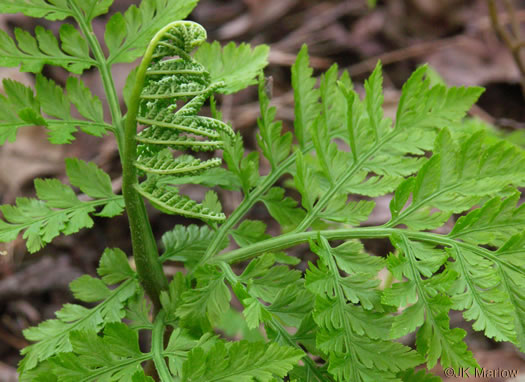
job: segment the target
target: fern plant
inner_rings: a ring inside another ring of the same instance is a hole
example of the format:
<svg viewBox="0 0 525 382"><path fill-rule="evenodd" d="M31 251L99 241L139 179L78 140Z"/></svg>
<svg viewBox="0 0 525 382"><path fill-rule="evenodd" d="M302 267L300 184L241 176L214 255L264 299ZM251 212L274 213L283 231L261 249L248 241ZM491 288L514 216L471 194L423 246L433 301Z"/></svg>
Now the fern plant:
<svg viewBox="0 0 525 382"><path fill-rule="evenodd" d="M4 80L5 96L0 96L0 135L2 143L15 140L18 128L33 125L47 127L51 143L71 143L77 131L98 136L111 132L116 139L122 164L123 193L115 194L109 176L94 164L74 157L65 161L70 184L87 196L80 198L73 188L55 179L35 179L36 198L18 198L15 205L1 205L0 242L10 242L21 234L30 253L38 251L60 234L68 235L93 225L92 216L112 217L125 211L129 220L134 268L124 252L114 247L102 253L97 278L85 275L70 283L74 298L91 305L65 304L53 318L23 332L32 344L24 349L19 367L20 381L364 381L434 381L440 379L415 367L433 368L437 363L455 369L479 366L464 341L465 330L449 327L450 310L461 311L474 329L497 341L507 341L525 351L525 213L517 187L525 185L524 150L490 133L481 123L461 121L483 89L432 85L425 66L416 70L404 85L394 121L383 115L382 65L378 65L365 83L366 97L357 94L347 73L333 66L317 80L309 66L307 47L302 48L292 69L295 106L294 131L285 131L270 103L262 70L267 62L268 46L206 44L206 31L195 22L183 21L198 1L147 0L109 18L104 37L107 55L92 31L92 19L107 12L112 0L0 0L0 11L66 21L60 29L60 44L52 32L37 26L35 34L15 29L14 39L0 31L0 64L35 73L35 90L12 80ZM231 94L257 82L259 87L258 151L246 153L239 133L221 119L213 93ZM45 65L57 65L77 75L94 66L100 74L111 116L104 116L102 104L75 75L69 78L64 89L40 73ZM144 200L164 213L200 220L202 224L178 225L162 236L162 252L151 229ZM140 66L130 73L123 96L127 106L126 115L120 107L111 72L114 64L141 58ZM375 207L374 198L393 193L390 221L377 227L366 224ZM213 187L242 192L243 200L229 216L225 216ZM271 238L263 221L246 219L246 214L259 202L282 229L280 234ZM360 239L388 238L396 250L384 257L368 254ZM300 259L287 254L287 250L306 243L316 260L307 264L305 273L296 268ZM210 189L202 201L195 201L179 192L179 184L199 184ZM167 278L162 265L169 262L183 263L186 270ZM414 347L403 345L398 339L410 333L417 334ZM258 169L261 160L269 162L269 172L263 176ZM233 296L242 304L242 313L231 308ZM208 99L213 116L199 112ZM73 116L70 105L74 105L83 120ZM386 268L387 277L382 284L378 276ZM146 348L139 346L139 336L149 343Z"/></svg>

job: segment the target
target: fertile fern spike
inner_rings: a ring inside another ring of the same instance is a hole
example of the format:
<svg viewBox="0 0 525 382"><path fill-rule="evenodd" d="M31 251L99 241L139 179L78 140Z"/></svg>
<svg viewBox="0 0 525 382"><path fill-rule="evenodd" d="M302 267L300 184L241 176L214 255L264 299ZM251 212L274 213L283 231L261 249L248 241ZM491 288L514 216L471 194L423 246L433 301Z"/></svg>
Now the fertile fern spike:
<svg viewBox="0 0 525 382"><path fill-rule="evenodd" d="M223 83L221 82L212 83L209 74L203 66L192 58L190 54L192 50L206 40L206 31L198 24L186 21L177 21L163 28L153 39L148 50L152 55L144 74L144 83L141 91L136 121L145 127L135 138L139 145L135 167L147 175L147 180L136 187L137 191L164 212L200 219L211 222L219 222L225 219L224 214L213 211L178 193L177 189L163 185L159 182L161 175L179 176L196 175L221 164L219 157L204 161L189 155L184 155L174 158L171 150L212 151L224 147L223 137L234 137L234 133L228 124L216 119L197 115L204 103ZM178 107L177 101L185 102L184 106Z"/></svg>

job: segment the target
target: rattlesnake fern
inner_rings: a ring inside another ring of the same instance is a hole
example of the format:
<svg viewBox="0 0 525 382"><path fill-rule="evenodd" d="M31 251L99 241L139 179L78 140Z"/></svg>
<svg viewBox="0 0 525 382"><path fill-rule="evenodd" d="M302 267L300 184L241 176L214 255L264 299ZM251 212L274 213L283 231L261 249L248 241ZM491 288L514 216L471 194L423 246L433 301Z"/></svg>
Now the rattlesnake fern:
<svg viewBox="0 0 525 382"><path fill-rule="evenodd" d="M203 161L188 154L174 158L171 150L192 151L211 151L223 148L225 137L234 138L234 133L228 125L218 119L197 115L205 102L224 83L220 82L212 83L210 75L203 66L190 56L191 51L206 40L206 31L198 24L188 21L176 21L161 29L152 40L145 56L138 70L135 86L135 94L139 94L138 100L132 101L128 115L128 134L133 134L133 118L136 112L136 122L146 127L134 137L138 145L134 166L147 176L147 180L133 186L139 193L164 212L203 220L209 222L219 222L225 219L225 214L213 210L179 193L177 189L161 183L163 176L167 175L180 177L199 174L211 168L219 166L222 162L218 157ZM178 105L181 101L186 103L182 106Z"/></svg>
<svg viewBox="0 0 525 382"><path fill-rule="evenodd" d="M0 241L7 242L22 234L30 251L35 252L61 234L71 234L94 224L90 216L114 217L125 209L129 220L135 270L122 250L107 249L100 260L97 279L85 274L70 285L75 298L95 306L67 304L53 318L23 332L32 344L21 351L20 381L76 382L81 381L154 382L143 370L163 381L316 381L389 382L436 381L434 376L413 369L424 364L431 370L439 360L442 366L455 369L479 366L463 340L465 331L449 326L450 310L462 311L474 329L497 341L508 341L525 351L525 210L516 187L525 186L524 150L499 138L481 123L462 124L462 118L483 91L478 88L449 88L440 83L432 87L426 67L418 68L403 87L394 123L384 116L381 64L365 83L366 98L357 95L347 74L334 65L321 76L318 89L305 46L292 67L295 121L293 134L275 119L261 71L267 62L268 48L263 46L205 44L206 31L196 23L176 21L188 16L197 0L147 0L109 18L104 37L106 56L92 29L92 18L107 12L112 0L0 0L0 11L56 20L74 18L80 30L66 23L60 29L60 44L51 32L37 27L34 38L27 32L15 31L15 39L0 31L0 64L38 73L34 89L11 80L4 82L5 97L0 96L0 143L14 140L18 129L28 125L47 126L52 143L70 142L78 129L92 135L114 132L123 166L123 197L114 193L110 176L94 164L71 158L65 162L69 182L90 199L78 198L73 188L55 179L35 180L36 198L18 198L15 205L1 206ZM214 92L233 93L258 82L261 113L257 143L269 165L269 173L261 177L259 151L245 153L241 137L224 122L198 114L204 103ZM99 69L111 117L104 116L102 104L78 78L69 79L65 90L40 73L43 65L58 65L77 74L94 65ZM201 205L168 185L192 183L242 190L243 200L225 221L216 195L209 190ZM142 198L163 211L205 221L209 225L177 225L163 236L164 253L160 255ZM130 62L143 55L143 59L123 92L129 111L123 117L111 73L113 63ZM370 199L393 192L389 221L381 226L370 226L369 217L376 204ZM388 238L397 251L385 258L369 255L360 239ZM257 203L281 226L283 233L271 238L264 222L245 218ZM312 263L293 269L301 260L283 252L302 243L310 243ZM285 174L292 175L298 201L277 185ZM168 279L162 263L176 261L186 268ZM224 169L219 158L204 160L196 152L223 149ZM396 341L413 332L416 336L415 350ZM150 331L151 347L139 346L139 331ZM455 214L464 214L447 235L444 224ZM242 306L242 316L231 308L232 293ZM387 268L391 276L382 287L377 275ZM251 260L242 271L232 263ZM240 248L221 253L235 241ZM84 119L71 115L71 104Z"/></svg>

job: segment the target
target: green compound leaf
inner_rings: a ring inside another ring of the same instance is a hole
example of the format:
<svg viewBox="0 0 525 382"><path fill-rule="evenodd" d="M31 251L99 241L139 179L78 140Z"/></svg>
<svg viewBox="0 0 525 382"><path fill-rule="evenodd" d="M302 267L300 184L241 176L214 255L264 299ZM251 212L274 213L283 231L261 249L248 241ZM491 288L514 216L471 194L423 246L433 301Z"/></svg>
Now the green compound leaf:
<svg viewBox="0 0 525 382"><path fill-rule="evenodd" d="M265 307L258 299L250 297L242 301L245 308L243 312L243 315L246 321L246 324L249 329L254 329L259 328L261 323L271 321L272 316L266 309Z"/></svg>
<svg viewBox="0 0 525 382"><path fill-rule="evenodd" d="M215 213L222 213L222 205L219 200L218 196L216 192L212 190L208 190L206 193L204 198L202 202L202 205L206 208Z"/></svg>
<svg viewBox="0 0 525 382"><path fill-rule="evenodd" d="M111 258L104 256L98 271L102 279L83 276L70 285L75 297L87 302L102 302L100 311L69 304L57 313L57 320L29 331L41 345L68 324L67 338L30 352L22 364L21 381L104 380L147 382L139 363L154 357L162 378L189 381L276 381L284 378L301 381L435 381L436 377L413 368L425 362L430 369L438 362L454 368L477 366L464 342L464 330L450 328L449 310L460 310L476 329L495 339L509 341L525 349L525 301L524 222L516 188L524 184L523 151L474 125L459 123L481 92L479 88L449 88L433 81L425 66L415 71L404 87L394 122L384 116L381 64L377 66L365 84L366 97L361 100L345 71L340 76L335 65L320 77L319 90L304 46L292 70L296 116L294 126L299 148L292 151L292 133L284 133L269 100L268 87L260 76L259 89L261 112L257 142L271 169L267 177L259 174L259 152L245 153L240 134L235 135L227 123L197 114L214 92L231 93L254 82L267 60L267 47L203 44L192 59L190 52L205 40L205 31L192 21L170 24L155 43L139 102L137 122L146 127L138 135L136 166L144 180L136 189L162 211L204 220L214 228L225 219L217 194L210 190L200 205L170 186L189 182L244 191L243 209L234 212L218 235L208 227L178 226L163 237L166 250L159 260L183 261L189 269L188 277L179 272L160 298L165 319L150 323L149 310L125 254L114 249ZM13 220L47 216L41 225L22 228L31 246L46 242L62 232L92 224L89 214L104 205L99 215L108 217L122 210L122 201L112 193L110 177L95 167L74 160L67 163L71 184L95 199L86 213L72 188L52 179L35 181L38 200L22 199L13 207L1 207L7 222L0 221L0 238L13 238ZM101 103L76 79L68 79L66 91L39 75L36 98L31 89L9 82L0 109L16 111L0 118L0 140L14 140L19 126L44 125L55 143L69 142L77 128L98 136L106 130ZM141 6L113 16L107 24L105 39L110 55L109 64L132 61L144 52L149 38L163 26L160 20L190 11L197 1L143 0ZM47 63L74 66L72 59L92 59L81 34L67 25L60 30L61 45L42 33L34 40L18 32L18 62L34 70ZM287 266L295 263L283 253L267 253L255 258L251 250L282 248L285 238L269 239L263 222L240 219L256 202L262 202L289 237L299 241L319 235L310 247L319 258L304 274ZM67 18L69 7L86 20L106 11L112 1L25 0L15 4L10 0L0 0L0 8L58 19ZM222 341L202 331L222 330L231 310L231 287L243 306L244 327L257 328L263 324L272 344ZM343 229L322 234L333 239L363 231L363 238L389 237L397 250L386 259L368 255L359 241L351 239L334 248L314 230L339 226ZM396 190L390 206L392 220L384 226L347 229L346 225L359 226L369 218L375 203L350 194L377 197ZM150 355L139 351L137 331L167 326L176 325L166 349L157 331L157 345ZM252 258L244 271L235 272L217 256L211 265L200 264L201 257L211 258L228 245L228 234L242 247L226 259ZM223 150L228 170L219 167L220 159L201 160L199 155L173 156L175 150L198 151ZM291 174L304 208L277 186L278 175ZM458 219L450 234L416 231L438 228L454 214L471 211ZM392 340L417 331L417 352ZM386 266L397 281L380 290L378 273ZM127 105L133 104L131 87L142 76L130 75L125 91ZM87 121L74 121L69 110L72 103ZM133 330L119 323L126 305ZM17 47L13 41L6 45L12 56ZM220 116L212 97L211 115ZM115 298L120 304L116 310L107 302ZM127 293L116 292L126 284L130 285ZM323 358L321 367L310 356ZM101 320L82 326L94 316ZM64 210L79 212L61 217ZM34 63L25 56L37 55Z"/></svg>
<svg viewBox="0 0 525 382"><path fill-rule="evenodd" d="M50 143L59 144L69 143L75 139L73 135L79 127L83 132L97 136L101 136L112 127L104 122L102 107L99 99L93 96L80 80L70 77L67 83L67 93L53 81L37 73L35 86L36 96L31 88L13 80L5 79L3 85L6 96L0 95L0 145L7 141L14 142L19 128L27 126L37 125L44 126L48 129ZM71 102L75 105L77 109L87 120L81 120L73 117L71 113ZM92 110L92 113L87 113L86 110Z"/></svg>
<svg viewBox="0 0 525 382"><path fill-rule="evenodd" d="M460 217L457 221L449 235L450 237L463 240L475 244L487 244L500 247L515 234L522 233L525 229L525 205L517 206L520 197L520 193L516 191L504 200L497 197L493 198L484 204L482 208L476 209L470 212L465 216Z"/></svg>
<svg viewBox="0 0 525 382"><path fill-rule="evenodd" d="M69 336L72 351L68 353L61 353L50 360L54 372L58 377L60 381L89 381L110 380L120 382L130 381L136 373L141 371L141 363L151 358L150 353L142 353L139 348L138 333L120 322L106 323L103 332L103 336L99 336L96 330L72 331Z"/></svg>
<svg viewBox="0 0 525 382"><path fill-rule="evenodd" d="M455 293L451 296L454 304L454 309L464 311L463 315L466 320L474 320L473 329L484 332L487 337L500 341L516 342L515 317L515 307L512 306L512 300L505 289L499 273L494 272L494 264L473 252L456 246L448 252L456 260L450 265L450 269L461 275L454 286Z"/></svg>
<svg viewBox="0 0 525 382"><path fill-rule="evenodd" d="M244 194L248 194L250 190L254 187L260 178L259 171L259 156L258 152L252 152L245 156L244 155L245 152L241 135L238 132L233 138L226 137L225 141L223 157L229 169L238 179L242 186Z"/></svg>
<svg viewBox="0 0 525 382"><path fill-rule="evenodd" d="M291 231L298 226L298 224L302 221L306 214L304 210L299 207L297 201L289 197L284 197L285 189L278 187L272 187L261 199L270 214L280 225L283 233Z"/></svg>
<svg viewBox="0 0 525 382"><path fill-rule="evenodd" d="M249 86L257 83L256 78L261 73L263 68L268 64L267 59L269 52L269 47L266 45L259 45L253 49L247 44L243 43L238 46L232 42L223 47L216 41L211 44L205 43L199 47L195 53L194 58L206 68L210 75L212 83L222 82L224 85L219 88L218 92L226 94L234 93Z"/></svg>
<svg viewBox="0 0 525 382"><path fill-rule="evenodd" d="M112 189L111 180L108 174L99 168L92 162L87 162L74 158L68 158L66 161L66 173L70 180L71 184L77 187L84 193L93 198L108 198L114 196Z"/></svg>
<svg viewBox="0 0 525 382"><path fill-rule="evenodd" d="M16 135L17 131L20 127L36 125L47 125L40 113L40 106L38 101L35 97L31 88L27 87L20 83L9 79L4 79L2 83L6 96L0 94L0 144L4 144L6 141L13 142L16 140Z"/></svg>
<svg viewBox="0 0 525 382"><path fill-rule="evenodd" d="M135 372L132 377L131 382L155 382L155 381L152 377L148 376L145 375L143 370L138 370L140 371Z"/></svg>
<svg viewBox="0 0 525 382"><path fill-rule="evenodd" d="M493 144L486 144L484 140L485 136L480 132L472 135L458 144L453 140L448 130L443 129L437 138L435 152L431 159L423 166L414 180L407 180L400 187L391 205L392 219L389 225L405 224L413 229L432 229L440 226L454 213L459 213L469 209L480 201L483 196L493 196L509 185L519 185L524 182L525 172L519 164L525 159L525 154L514 146L503 141ZM406 209L402 210L403 206L406 202L409 189L412 194L412 201ZM433 207L439 210L433 213Z"/></svg>
<svg viewBox="0 0 525 382"><path fill-rule="evenodd" d="M114 0L72 0L73 3L80 8L83 13L84 18L89 22L96 17L108 13L109 7L113 4Z"/></svg>
<svg viewBox="0 0 525 382"><path fill-rule="evenodd" d="M123 15L118 12L113 15L106 26L105 39L110 54L108 60L110 64L121 62L131 62L143 55L150 41L157 31L169 23L178 20L184 19L192 10L196 5L198 0L179 1L177 0L143 0L138 8L133 4Z"/></svg>
<svg viewBox="0 0 525 382"><path fill-rule="evenodd" d="M196 289L191 289L183 293L182 298L182 303L177 310L177 314L181 319L195 323L199 323L201 327L209 327L210 323L218 323L221 317L230 307L231 293L224 281L225 276L212 268L208 268L195 276L198 278Z"/></svg>
<svg viewBox="0 0 525 382"><path fill-rule="evenodd" d="M294 124L295 136L302 147L309 139L309 132L310 126L320 111L320 105L318 104L319 90L314 88L316 80L312 76L313 70L309 66L308 50L306 45L303 45L292 68L292 85L294 90L295 118Z"/></svg>
<svg viewBox="0 0 525 382"><path fill-rule="evenodd" d="M112 249L107 249L102 256L97 271L104 283L111 285L118 283L135 276L135 272L130 267L127 256L123 251L117 248Z"/></svg>
<svg viewBox="0 0 525 382"><path fill-rule="evenodd" d="M162 353L162 355L168 359L169 369L173 375L179 377L181 376L184 362L186 361L191 350L198 347L208 349L216 343L217 337L207 333L200 338L192 336L187 330L178 328L173 331L170 337L168 344Z"/></svg>
<svg viewBox="0 0 525 382"><path fill-rule="evenodd" d="M311 136L316 155L296 152L295 186L301 195L302 203L308 213L299 226L303 229L317 221L327 208L337 200L341 203L349 193L375 197L394 191L408 176L418 171L427 160L424 153L433 148L436 131L449 124L457 123L480 92L474 92L463 102L453 102L461 91L456 88L444 88L440 90L423 79L426 68L422 68L409 79L403 90L403 101L399 107L400 118L415 123L409 126L403 122L394 124L389 118L384 118L382 110L382 82L381 67L379 63L365 84L366 94L364 101L352 88L351 83L344 73L338 81L334 68L330 70L323 76L320 89L322 104L318 104L319 97L314 90L298 91L307 82L311 89L315 84L315 79L311 77L312 69L308 67L307 55L304 48L298 57L292 77L296 76L296 127L301 126L299 114L308 120L307 127L301 127ZM425 99L426 120L410 119L417 99ZM340 149L340 143L332 138L343 138L351 150ZM335 217L331 210L329 216L337 221L346 215L344 210ZM304 106L300 99L301 94L311 107ZM298 138L306 133L295 131ZM341 116L339 125L333 118ZM342 134L342 128L346 127L347 134ZM297 79L302 72L302 80Z"/></svg>
<svg viewBox="0 0 525 382"><path fill-rule="evenodd" d="M173 230L167 232L162 236L162 240L165 250L161 257L161 261L181 261L189 264L196 263L205 252L215 235L215 232L207 226L199 226L192 224L188 226L176 225ZM228 240L225 238L219 247L220 251L228 246Z"/></svg>
<svg viewBox="0 0 525 382"><path fill-rule="evenodd" d="M303 352L294 348L282 346L275 344L267 344L259 342L250 343L245 341L230 343L218 342L210 349L196 348L192 350L183 366L183 373L182 382L206 382L211 380L229 382L250 382L255 379L262 382L274 381L276 377L283 378L303 356Z"/></svg>
<svg viewBox="0 0 525 382"><path fill-rule="evenodd" d="M333 64L325 73L321 75L320 82L320 90L322 113L322 117L329 131L334 131L343 126L347 104L346 98L340 90L341 88L348 89L352 89L353 85L348 73L345 69L340 76L338 74L339 68L337 64Z"/></svg>
<svg viewBox="0 0 525 382"><path fill-rule="evenodd" d="M35 187L38 199L24 198L17 198L15 205L0 205L4 220L0 220L0 241L4 242L13 241L22 231L28 251L32 253L37 251L61 234L69 235L77 232L83 228L90 228L93 224L90 214L108 217L116 216L122 212L124 205L122 197L113 193L109 176L95 165L75 158L66 160L67 171L71 184L78 187L93 199L85 201L78 198L70 187L55 179L35 179ZM97 207L104 207L101 211L96 213Z"/></svg>
<svg viewBox="0 0 525 382"><path fill-rule="evenodd" d="M311 248L320 258L317 267L310 263L306 276L305 286L317 296L315 302L314 319L317 326L317 347L329 356L328 371L339 380L344 381L348 380L357 381L385 380L398 381L395 376L397 372L416 366L422 362L421 357L409 348L397 343L383 340L391 325L391 320L382 313L365 313L362 308L351 303L360 302L365 309L370 309L375 305L377 311L382 311L378 302L377 282L364 274L352 273L349 277L343 278L337 266L338 262L346 264L340 260L336 261L337 257L325 238L319 237L319 244L311 242ZM378 348L382 349L380 355L376 352ZM345 270L351 270L348 266Z"/></svg>
<svg viewBox="0 0 525 382"><path fill-rule="evenodd" d="M239 277L239 281L248 285L248 290L251 296L262 299L267 302L274 302L280 292L285 288L300 282L301 275L299 271L290 269L285 265L274 265L277 261L277 257L272 252L253 259L250 263Z"/></svg>
<svg viewBox="0 0 525 382"><path fill-rule="evenodd" d="M411 369L402 372L397 375L404 382L441 382L442 380L441 378L432 374L428 373L424 370L420 370L416 372L415 370Z"/></svg>
<svg viewBox="0 0 525 382"><path fill-rule="evenodd" d="M221 222L225 220L225 215L221 212L215 211L211 209L204 203L199 204L185 195L179 194L177 188L160 185L156 177L151 177L139 185L136 186L136 190L153 204L156 208L165 213L184 216L190 218L196 218L208 222Z"/></svg>
<svg viewBox="0 0 525 382"><path fill-rule="evenodd" d="M241 186L238 179L235 174L221 167L214 167L196 175L170 176L166 176L159 180L160 184L174 185L187 184L198 184L210 188L217 186L227 190L239 190Z"/></svg>
<svg viewBox="0 0 525 382"><path fill-rule="evenodd" d="M89 89L79 80L73 77L67 79L66 87L70 101L74 104L77 109L82 116L89 120L100 123L104 122L103 108L101 102L98 97L92 95Z"/></svg>
<svg viewBox="0 0 525 382"><path fill-rule="evenodd" d="M397 279L404 275L408 280L396 288L386 290L383 299L384 303L401 306L407 302L413 304L401 315L396 317L391 332L392 337L397 338L418 327L416 344L418 352L426 358L428 368L433 368L440 357L442 367L474 367L478 366L463 340L466 334L464 330L458 328L450 329L448 312L453 308L453 303L450 297L445 294L459 274L453 271L448 271L441 275L435 275L423 281L422 276L430 277L447 259L446 255L440 255L443 251L435 249L426 244L412 242L402 235L396 234L391 237L391 241L402 254L401 261L390 261L389 268Z"/></svg>
<svg viewBox="0 0 525 382"><path fill-rule="evenodd" d="M524 259L525 233L513 235L496 253L505 266L500 265L497 267L498 275L501 280L503 289L509 297L509 301L513 308L512 316L514 317L514 323L517 339L516 344L522 352L525 351L525 292L524 287L525 283L525 261Z"/></svg>
<svg viewBox="0 0 525 382"><path fill-rule="evenodd" d="M58 20L62 20L68 17L76 17L73 6L78 6L83 13L83 18L89 22L94 18L107 12L114 0L0 0L0 12L5 13L21 13L27 16L39 18L45 18L52 21Z"/></svg>
<svg viewBox="0 0 525 382"><path fill-rule="evenodd" d="M72 15L71 9L68 6L68 0L0 0L0 12L5 13L22 13L27 16L39 18L45 18L53 21L58 20L62 20Z"/></svg>
<svg viewBox="0 0 525 382"><path fill-rule="evenodd" d="M292 133L290 132L281 135L282 127L282 121L275 121L276 111L276 107L269 107L270 101L262 74L259 78L259 85L258 89L260 109L261 116L258 120L259 132L257 135L257 142L263 154L269 161L274 171L278 164L287 158L290 152L292 141Z"/></svg>
<svg viewBox="0 0 525 382"><path fill-rule="evenodd" d="M103 327L112 322L120 322L125 315L124 306L127 300L138 292L139 286L135 279L135 273L130 269L123 252L117 249L107 249L102 256L98 273L104 282L87 276L83 276L72 283L72 289L77 289L77 298L84 298L86 302L97 300L104 298L100 303L92 308L88 308L74 304L66 304L56 314L57 318L45 321L37 326L24 330L24 336L35 343L23 349L22 354L24 358L19 365L19 369L21 381L31 381L31 371L41 362L59 353L66 353L73 350L70 334L75 331L85 330L97 332ZM96 285L100 292L96 293L83 287ZM110 285L117 286L113 289L108 289Z"/></svg>
<svg viewBox="0 0 525 382"><path fill-rule="evenodd" d="M254 243L270 238L272 236L265 234L266 228L266 224L261 221L248 220L244 220L237 229L231 231L231 234L235 241L240 247L247 246Z"/></svg>
<svg viewBox="0 0 525 382"><path fill-rule="evenodd" d="M15 27L15 33L16 43L10 38L6 32L0 30L0 65L10 67L21 65L21 72L27 72L40 73L45 64L60 66L69 71L76 74L80 74L85 70L96 64L96 61L90 57L87 45L78 31L72 26L68 24L63 24L60 30L61 47L52 32L40 26L35 27L35 37L28 32Z"/></svg>
<svg viewBox="0 0 525 382"><path fill-rule="evenodd" d="M452 87L448 88L440 83L431 87L430 91L428 90L431 84L431 78L427 74L428 68L426 65L417 69L403 86L401 99L400 99L396 116L396 128L403 129L407 128L412 129L427 126L446 126L447 122L455 120L460 120L485 90L479 87Z"/></svg>
<svg viewBox="0 0 525 382"><path fill-rule="evenodd" d="M160 210L166 213L200 219L214 226L226 219L217 196L214 192L208 192L201 204L178 192L172 185L181 183L181 178L199 183L209 184L211 177L207 170L215 170L214 175L220 174L221 170L217 168L222 161L218 158L203 161L186 153L173 159L173 150L212 151L228 146L227 151L231 151L229 164L235 171L219 182L229 188L236 188L239 182L245 191L253 186L257 178L258 161L257 152L242 159L242 144L229 125L217 119L198 115L206 100L224 84L224 82L214 82L204 66L189 54L196 47L202 45L206 38L206 31L197 23L185 21L175 21L164 27L152 41L148 49L148 55L140 66L143 80L138 98L136 121L146 127L135 138L138 143L138 156L134 164L139 170L148 173L147 180L134 188Z"/></svg>

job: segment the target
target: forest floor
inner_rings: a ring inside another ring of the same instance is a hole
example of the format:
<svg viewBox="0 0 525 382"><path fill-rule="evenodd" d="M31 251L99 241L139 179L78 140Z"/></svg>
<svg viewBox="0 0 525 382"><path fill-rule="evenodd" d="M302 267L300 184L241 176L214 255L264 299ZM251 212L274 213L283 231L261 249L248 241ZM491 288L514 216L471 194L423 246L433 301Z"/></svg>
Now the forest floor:
<svg viewBox="0 0 525 382"><path fill-rule="evenodd" d="M285 128L291 128L293 121L293 100L290 82L290 68L302 44L308 44L312 65L318 75L335 63L348 70L358 91L362 91L362 83L380 58L384 66L386 114L394 115L402 84L416 67L428 62L449 85L479 85L488 89L470 114L507 130L525 129L525 103L520 86L520 74L510 53L497 37L492 28L485 0L413 0L379 1L375 9L368 9L365 0L202 0L190 17L208 29L209 40L247 42L253 45L265 43L271 46L270 63L264 74L273 79L273 103L278 109L277 117L283 120ZM130 254L129 234L126 217L122 216L109 221L96 217L94 228L68 237L59 237L37 254L29 255L21 239L0 248L5 255L0 257L0 382L16 381L16 366L20 358L19 351L28 344L22 335L22 330L52 317L63 303L74 301L67 284L83 273L94 274L100 254L107 247L118 247ZM120 167L116 145L111 135L101 139L80 134L74 143L64 146L53 146L47 142L45 131L40 127L21 129L17 142L0 147L0 196L2 204L13 203L16 196L34 196L32 181L35 177L64 177L64 158L74 156L95 162L113 176L115 188L119 189ZM520 370L520 381L525 381L525 355L521 354L511 345L493 342L473 330L460 314L452 314L450 325L468 330L467 342L483 368L490 369ZM256 120L259 114L255 87L232 96L225 96L219 99L224 118L241 132L248 147L254 149ZM16 26L32 30L40 21L20 15L1 15L0 27L7 31ZM163 215L150 209L154 231L159 234L185 219ZM388 198L380 199L372 217L372 224L381 224L389 218ZM0 69L0 78L12 78L28 84L33 84L33 76L11 69ZM103 96L102 88L96 71L87 71L84 78L94 93ZM379 256L385 256L390 248L387 241L366 242L367 250ZM238 194L222 193L221 197L225 211L230 212L241 200ZM118 66L115 71L117 89L122 89L127 73L135 64ZM60 84L64 84L68 74L61 69L45 68L45 74ZM516 2L516 17L525 28L525 2ZM95 20L95 33L102 39L108 16ZM110 12L123 11L135 1L116 0ZM477 379L473 377L467 381L506 381L505 377ZM46 27L58 32L59 23L43 22ZM252 215L265 220L265 211L256 209ZM199 190L188 187L185 192L198 194ZM458 381L462 379L444 378L445 381ZM435 372L439 375L443 372L436 368ZM506 16L501 8L503 22ZM302 258L309 254L298 253Z"/></svg>

